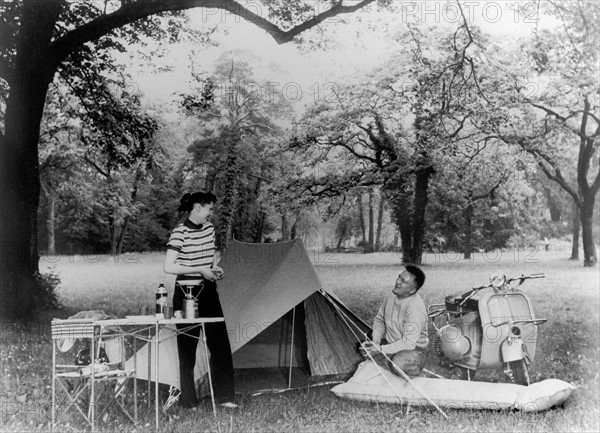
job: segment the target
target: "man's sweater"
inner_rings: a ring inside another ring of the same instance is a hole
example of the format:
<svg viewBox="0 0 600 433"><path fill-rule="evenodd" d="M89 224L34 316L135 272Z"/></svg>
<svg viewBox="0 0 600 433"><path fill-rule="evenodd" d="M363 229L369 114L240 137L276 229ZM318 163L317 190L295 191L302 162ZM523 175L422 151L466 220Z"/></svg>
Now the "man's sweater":
<svg viewBox="0 0 600 433"><path fill-rule="evenodd" d="M385 338L388 344L382 345L381 349L384 354L394 354L403 350L413 350L417 348L427 349L429 341L427 333L427 324L428 318L426 308L422 299L417 293L407 298L400 299L391 291L384 300L373 323L373 341L377 344L381 343L382 338Z"/></svg>

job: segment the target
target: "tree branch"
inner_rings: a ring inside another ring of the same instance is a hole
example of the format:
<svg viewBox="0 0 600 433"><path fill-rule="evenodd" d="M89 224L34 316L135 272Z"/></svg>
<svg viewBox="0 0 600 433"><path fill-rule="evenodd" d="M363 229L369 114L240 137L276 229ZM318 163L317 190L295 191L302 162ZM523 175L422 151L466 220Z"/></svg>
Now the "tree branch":
<svg viewBox="0 0 600 433"><path fill-rule="evenodd" d="M573 198L579 207L581 203L581 198L575 189L572 188L563 177L559 165L551 157L543 152L539 149L534 149L528 146L522 145L521 146L524 150L534 156L538 162L538 164L542 169L548 178L556 182ZM544 161L554 170L553 174L544 163Z"/></svg>
<svg viewBox="0 0 600 433"><path fill-rule="evenodd" d="M376 0L363 0L351 6L344 6L341 0L329 9L316 15L312 18L286 31L253 11L244 7L239 3L233 0L139 0L124 5L115 12L101 16L69 32L51 44L52 57L57 65L83 44L97 39L120 27L146 17L163 12L185 10L200 7L225 10L236 16L240 17L264 30L274 38L277 43L281 44L289 42L300 33L318 25L327 19L337 15L355 12Z"/></svg>
<svg viewBox="0 0 600 433"><path fill-rule="evenodd" d="M348 142L355 137L351 137L347 141L340 138L333 140L327 139L327 142L319 142L319 144L323 144L328 145L334 147L341 147L345 149L358 159L366 160L374 164L377 164L377 160L367 155L361 154L356 151L352 146L348 145Z"/></svg>
<svg viewBox="0 0 600 433"><path fill-rule="evenodd" d="M534 148L528 144L529 142L534 140L523 137L498 135L497 138L508 144L518 145L522 149L533 156L537 162L539 166L549 179L558 183L573 199L578 206L581 207L582 201L580 196L577 191L569 185L562 175L560 168L556 162L548 155L538 148ZM548 166L550 166L554 172L551 172Z"/></svg>
<svg viewBox="0 0 600 433"><path fill-rule="evenodd" d="M110 177L109 173L105 171L93 161L86 155L85 154L82 158L82 159L95 169L99 173L105 177L108 178Z"/></svg>
<svg viewBox="0 0 600 433"><path fill-rule="evenodd" d="M464 127L465 121L471 116L467 115L460 121L460 122L457 128L451 133L450 133L448 138L451 139L455 138L460 132Z"/></svg>
<svg viewBox="0 0 600 433"><path fill-rule="evenodd" d="M586 109L576 111L571 113L566 117L557 113L557 112L551 109L535 103L528 101L529 104L545 112L550 116L554 117L563 122L568 129L583 139L586 139L587 137L584 123L587 124L587 117L592 116L594 120L599 121L589 110L589 103L586 104L587 95L584 100L584 104L586 105ZM582 124L579 129L568 126L567 121L578 113L582 113L585 120L582 120Z"/></svg>
<svg viewBox="0 0 600 433"><path fill-rule="evenodd" d="M569 119L568 118L561 115L556 112L555 111L541 105L528 101L529 104L535 107L544 111L548 114L564 122L565 122Z"/></svg>
<svg viewBox="0 0 600 433"><path fill-rule="evenodd" d="M471 202L473 203L479 200L492 196L495 192L506 180L508 176L505 172L497 181L488 191L471 197Z"/></svg>

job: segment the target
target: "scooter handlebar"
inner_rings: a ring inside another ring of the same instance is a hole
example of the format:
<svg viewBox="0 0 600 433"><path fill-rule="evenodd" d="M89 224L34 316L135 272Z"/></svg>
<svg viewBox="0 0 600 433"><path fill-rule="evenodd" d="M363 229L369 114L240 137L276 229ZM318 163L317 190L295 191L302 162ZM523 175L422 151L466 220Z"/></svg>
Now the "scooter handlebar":
<svg viewBox="0 0 600 433"><path fill-rule="evenodd" d="M545 275L541 273L535 273L537 274L526 275L522 275L518 277L507 279L505 284L507 285L514 281L519 281L516 287L520 286L524 280L529 279L545 278ZM493 287L492 283L487 285L477 287L473 287L470 292L463 300L460 305L465 304L467 300L474 296L478 291L483 289Z"/></svg>
<svg viewBox="0 0 600 433"><path fill-rule="evenodd" d="M539 273L536 274L524 275L517 277L506 279L506 284L508 284L514 281L521 281L521 282L527 279L530 279L545 278L545 274ZM491 284L485 285L477 287L472 287L471 292L475 293L480 290L487 288L493 287L492 283Z"/></svg>
<svg viewBox="0 0 600 433"><path fill-rule="evenodd" d="M508 283L519 280L524 281L522 280L530 279L545 278L545 274L539 273L535 273L537 274L524 275L518 276L520 277L515 277L508 279L507 278L507 283Z"/></svg>

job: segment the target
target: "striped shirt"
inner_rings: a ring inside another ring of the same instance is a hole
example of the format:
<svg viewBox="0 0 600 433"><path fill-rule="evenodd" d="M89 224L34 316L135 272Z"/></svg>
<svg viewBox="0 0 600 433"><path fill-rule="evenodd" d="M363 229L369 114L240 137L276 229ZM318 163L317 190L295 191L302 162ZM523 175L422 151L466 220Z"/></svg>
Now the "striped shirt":
<svg viewBox="0 0 600 433"><path fill-rule="evenodd" d="M210 222L200 225L196 225L188 219L174 229L167 244L167 248L179 252L175 264L191 267L204 266L210 267L213 263L215 252L215 232L214 227ZM198 280L198 274L184 274L177 276L177 280Z"/></svg>

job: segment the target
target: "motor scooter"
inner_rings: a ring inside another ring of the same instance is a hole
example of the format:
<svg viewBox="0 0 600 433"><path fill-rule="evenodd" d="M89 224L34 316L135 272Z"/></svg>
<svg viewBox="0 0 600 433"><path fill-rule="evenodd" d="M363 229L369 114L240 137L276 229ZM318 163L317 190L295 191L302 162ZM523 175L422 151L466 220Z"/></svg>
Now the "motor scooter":
<svg viewBox="0 0 600 433"><path fill-rule="evenodd" d="M548 320L535 318L531 301L523 291L517 288L527 279L545 278L543 274L522 275L508 280L502 272L494 272L490 277L490 284L473 288L469 291L460 295L445 297L445 304L433 304L428 307L428 315L436 331L434 342L434 351L440 356L449 361L454 369L453 378L472 380L477 370L503 368L505 374L516 384L530 385L528 367L534 360L537 343L537 327ZM510 284L514 282L519 282L513 288Z"/></svg>

